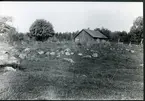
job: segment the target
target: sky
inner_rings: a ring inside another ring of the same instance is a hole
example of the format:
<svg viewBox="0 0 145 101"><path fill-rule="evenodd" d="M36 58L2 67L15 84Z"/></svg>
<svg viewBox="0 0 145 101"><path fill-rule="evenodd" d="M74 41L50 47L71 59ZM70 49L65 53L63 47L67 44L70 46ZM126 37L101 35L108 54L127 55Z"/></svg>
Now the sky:
<svg viewBox="0 0 145 101"><path fill-rule="evenodd" d="M73 32L79 30L79 31L85 28L95 29L96 28L101 28L103 27L108 29L112 31L129 31L131 26L132 26L134 20L139 16L143 16L143 2L35 2L18 2L14 1L16 2L0 2L0 16L11 16L13 17L13 21L12 25L16 28L18 32L24 32L22 33L29 32L30 25L37 19L44 19L52 23L52 24L54 28L55 32Z"/></svg>

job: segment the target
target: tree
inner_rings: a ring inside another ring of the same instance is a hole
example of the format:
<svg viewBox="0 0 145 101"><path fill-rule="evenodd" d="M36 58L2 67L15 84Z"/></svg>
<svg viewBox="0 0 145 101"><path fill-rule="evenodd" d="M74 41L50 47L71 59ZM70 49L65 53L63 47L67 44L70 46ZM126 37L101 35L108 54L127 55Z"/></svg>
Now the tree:
<svg viewBox="0 0 145 101"><path fill-rule="evenodd" d="M130 33L129 31L130 37L131 35L130 41L134 43L140 43L143 38L143 17L140 16L138 17L134 20L133 25L130 29Z"/></svg>
<svg viewBox="0 0 145 101"><path fill-rule="evenodd" d="M111 41L116 42L119 40L120 40L120 34L119 36L120 32L121 31L115 31L113 32L112 32L110 37Z"/></svg>
<svg viewBox="0 0 145 101"><path fill-rule="evenodd" d="M48 39L48 38L53 36L54 34L54 32L53 27L51 23L43 19L37 19L31 26L29 30L30 32L29 36L33 37L38 41L44 41Z"/></svg>
<svg viewBox="0 0 145 101"><path fill-rule="evenodd" d="M3 16L5 17L0 16L0 33L3 33L4 41L10 43L14 42L13 41L13 35L17 33L15 28L9 25L8 22L12 23L12 17L8 16Z"/></svg>

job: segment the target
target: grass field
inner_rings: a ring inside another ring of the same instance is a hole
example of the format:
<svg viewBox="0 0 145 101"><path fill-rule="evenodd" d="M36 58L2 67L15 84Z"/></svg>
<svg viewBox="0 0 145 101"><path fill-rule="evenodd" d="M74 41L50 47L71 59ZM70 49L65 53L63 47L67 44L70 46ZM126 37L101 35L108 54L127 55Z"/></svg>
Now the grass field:
<svg viewBox="0 0 145 101"><path fill-rule="evenodd" d="M6 83L4 88L7 90L1 93L1 99L73 99L77 100L82 99L97 99L102 100L106 99L109 100L116 99L114 100L129 99L143 99L143 67L139 65L143 63L143 47L135 45L129 46L125 44L118 44L112 43L109 45L101 45L103 44L94 45L89 48L76 46L73 42L64 42L60 43L54 42L35 43L31 43L24 45L19 44L15 48L21 53L25 48L30 47L31 51L28 54L28 58L22 59L20 65L26 69L23 71L10 72L0 76L0 78L4 78L6 79L1 81ZM75 54L67 56L62 54L58 58L56 54L52 56L44 54L40 55L35 53L39 50L43 50L45 52L55 52L57 53L67 48L69 48ZM98 57L86 58L82 57L85 55L91 55L94 53L98 53ZM64 60L63 58L69 58L75 62L73 63ZM78 53L82 53L83 55L79 57ZM134 50L134 53L126 50ZM36 58L30 59L33 55Z"/></svg>

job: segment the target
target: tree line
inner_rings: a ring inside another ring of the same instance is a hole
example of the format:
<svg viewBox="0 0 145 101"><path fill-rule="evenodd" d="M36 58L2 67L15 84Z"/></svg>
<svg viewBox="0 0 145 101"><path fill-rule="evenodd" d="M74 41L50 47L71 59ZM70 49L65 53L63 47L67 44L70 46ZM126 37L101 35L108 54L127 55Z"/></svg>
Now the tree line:
<svg viewBox="0 0 145 101"><path fill-rule="evenodd" d="M31 40L33 39L37 41L44 41L49 40L49 38L53 39L55 41L65 41L74 40L74 38L79 32L80 31L70 32L55 32L53 28L53 26L50 22L43 19L38 19L30 26L29 30L30 31L26 33L22 33L16 32L16 30L17 29L13 28L7 24L6 23L7 21L11 21L10 17L0 17L0 33L2 33L6 32L10 33L10 35L13 41L29 40ZM133 24L128 33L125 31L114 31L114 32L106 28L95 28L94 31L99 31L103 34L108 37L109 41L113 42L117 42L130 43L139 44L142 40L143 42L143 17L139 16L133 22ZM11 28L11 32L10 30Z"/></svg>

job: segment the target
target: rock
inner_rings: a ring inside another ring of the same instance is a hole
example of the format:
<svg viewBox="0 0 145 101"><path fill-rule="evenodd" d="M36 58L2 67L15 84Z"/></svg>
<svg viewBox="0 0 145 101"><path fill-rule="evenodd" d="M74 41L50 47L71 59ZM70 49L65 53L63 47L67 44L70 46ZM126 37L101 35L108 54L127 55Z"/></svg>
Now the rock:
<svg viewBox="0 0 145 101"><path fill-rule="evenodd" d="M65 52L65 56L66 54L67 56L72 54L68 53L70 52Z"/></svg>
<svg viewBox="0 0 145 101"><path fill-rule="evenodd" d="M143 67L144 64L140 64L139 66Z"/></svg>
<svg viewBox="0 0 145 101"><path fill-rule="evenodd" d="M80 56L84 55L82 53L78 53L79 57Z"/></svg>
<svg viewBox="0 0 145 101"><path fill-rule="evenodd" d="M126 51L129 51L129 49L126 49Z"/></svg>
<svg viewBox="0 0 145 101"><path fill-rule="evenodd" d="M75 53L72 52L69 54L73 55Z"/></svg>
<svg viewBox="0 0 145 101"><path fill-rule="evenodd" d="M27 55L23 53L18 56L22 59L26 59L25 58Z"/></svg>
<svg viewBox="0 0 145 101"><path fill-rule="evenodd" d="M92 56L94 57L98 57L98 53L93 53Z"/></svg>
<svg viewBox="0 0 145 101"><path fill-rule="evenodd" d="M68 52L72 51L68 48L63 51Z"/></svg>
<svg viewBox="0 0 145 101"><path fill-rule="evenodd" d="M38 54L42 55L43 53L44 55L44 51L38 51Z"/></svg>
<svg viewBox="0 0 145 101"><path fill-rule="evenodd" d="M81 76L86 78L88 76L85 75L83 75Z"/></svg>
<svg viewBox="0 0 145 101"><path fill-rule="evenodd" d="M68 58L64 58L62 59L72 63L75 63L72 59Z"/></svg>
<svg viewBox="0 0 145 101"><path fill-rule="evenodd" d="M3 50L0 50L0 54L4 54L8 51Z"/></svg>
<svg viewBox="0 0 145 101"><path fill-rule="evenodd" d="M13 57L10 57L8 63L11 64L13 63L20 64L20 62L17 58Z"/></svg>
<svg viewBox="0 0 145 101"><path fill-rule="evenodd" d="M50 55L55 55L55 52L50 52Z"/></svg>
<svg viewBox="0 0 145 101"><path fill-rule="evenodd" d="M30 50L30 48L25 48L24 50L25 52L29 52Z"/></svg>
<svg viewBox="0 0 145 101"><path fill-rule="evenodd" d="M132 53L136 52L134 50L130 50L131 54Z"/></svg>
<svg viewBox="0 0 145 101"><path fill-rule="evenodd" d="M4 66L4 71L15 71L17 70L12 67L8 66L6 66L5 68Z"/></svg>
<svg viewBox="0 0 145 101"><path fill-rule="evenodd" d="M91 58L91 55L85 55L87 56L82 56L85 58Z"/></svg>

